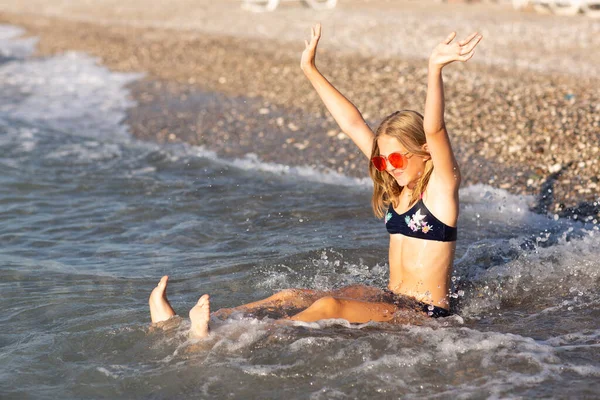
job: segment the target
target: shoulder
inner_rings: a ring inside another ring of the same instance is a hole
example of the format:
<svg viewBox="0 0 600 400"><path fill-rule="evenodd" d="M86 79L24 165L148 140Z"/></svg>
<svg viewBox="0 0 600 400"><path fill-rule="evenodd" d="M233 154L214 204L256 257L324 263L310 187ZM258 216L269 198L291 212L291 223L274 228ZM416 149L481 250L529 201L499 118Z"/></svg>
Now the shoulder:
<svg viewBox="0 0 600 400"><path fill-rule="evenodd" d="M460 179L453 185L447 183L437 177L434 170L424 193L423 200L427 208L442 222L450 226L456 226L459 210L459 193Z"/></svg>

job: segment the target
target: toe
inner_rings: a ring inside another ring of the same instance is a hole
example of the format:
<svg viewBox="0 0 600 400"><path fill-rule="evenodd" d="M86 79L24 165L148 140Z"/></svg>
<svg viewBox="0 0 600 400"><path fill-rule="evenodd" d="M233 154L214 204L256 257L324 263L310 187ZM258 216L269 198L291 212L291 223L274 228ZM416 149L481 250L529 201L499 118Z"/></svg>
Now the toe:
<svg viewBox="0 0 600 400"><path fill-rule="evenodd" d="M210 299L210 297L208 294L204 294L204 295L200 297L197 303L198 306L202 306L209 303Z"/></svg>
<svg viewBox="0 0 600 400"><path fill-rule="evenodd" d="M167 286L168 276L163 276L156 286L152 291L150 295L149 300L151 303L154 302L158 304L162 303L164 298L166 298L166 290Z"/></svg>
<svg viewBox="0 0 600 400"><path fill-rule="evenodd" d="M162 277L157 285L159 287L165 287L167 284L168 280L168 276L166 275Z"/></svg>

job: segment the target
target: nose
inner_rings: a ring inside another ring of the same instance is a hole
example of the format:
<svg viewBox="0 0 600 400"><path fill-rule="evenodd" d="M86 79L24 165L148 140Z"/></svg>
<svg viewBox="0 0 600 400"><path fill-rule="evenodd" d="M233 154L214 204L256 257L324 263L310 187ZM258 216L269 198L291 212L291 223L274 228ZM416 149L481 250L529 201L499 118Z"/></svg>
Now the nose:
<svg viewBox="0 0 600 400"><path fill-rule="evenodd" d="M389 172L393 172L391 171L395 170L395 166L394 168L391 163L386 158L386 171Z"/></svg>

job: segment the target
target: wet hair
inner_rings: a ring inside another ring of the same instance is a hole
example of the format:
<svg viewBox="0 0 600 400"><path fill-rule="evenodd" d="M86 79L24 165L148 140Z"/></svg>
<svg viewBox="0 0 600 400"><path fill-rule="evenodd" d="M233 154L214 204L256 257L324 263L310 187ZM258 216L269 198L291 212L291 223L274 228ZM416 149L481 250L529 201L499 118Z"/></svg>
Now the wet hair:
<svg viewBox="0 0 600 400"><path fill-rule="evenodd" d="M423 126L423 116L418 112L409 110L395 111L383 120L376 131L373 144L371 157L380 155L377 139L384 134L397 139L412 155L421 156L430 156L430 154L421 147L427 142ZM369 166L369 172L374 184L372 199L372 207L375 214L378 218L382 218L385 214L391 202L395 208L398 204L399 197L403 189L387 171L378 171L370 161ZM426 188L433 169L433 164L430 157L425 164L425 168L412 193L410 205L417 201Z"/></svg>

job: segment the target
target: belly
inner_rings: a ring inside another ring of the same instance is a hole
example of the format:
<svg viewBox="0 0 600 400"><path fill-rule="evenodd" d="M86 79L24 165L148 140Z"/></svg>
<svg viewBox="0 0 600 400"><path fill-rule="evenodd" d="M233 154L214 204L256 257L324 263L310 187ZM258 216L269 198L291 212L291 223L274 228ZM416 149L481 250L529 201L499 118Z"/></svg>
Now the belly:
<svg viewBox="0 0 600 400"><path fill-rule="evenodd" d="M389 289L397 293L412 296L421 301L441 307L448 308L449 277L453 263L455 247L455 242L445 242L431 241L407 237L400 235L390 235L390 249L389 256L390 274Z"/></svg>

